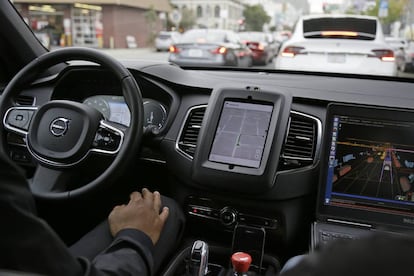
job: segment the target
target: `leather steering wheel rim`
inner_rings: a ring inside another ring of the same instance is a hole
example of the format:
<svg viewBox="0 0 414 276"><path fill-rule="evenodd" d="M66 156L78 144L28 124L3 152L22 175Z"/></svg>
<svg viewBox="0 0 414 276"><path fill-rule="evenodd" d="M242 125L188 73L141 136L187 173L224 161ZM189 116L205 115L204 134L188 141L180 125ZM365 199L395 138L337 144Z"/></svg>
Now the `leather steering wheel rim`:
<svg viewBox="0 0 414 276"><path fill-rule="evenodd" d="M24 86L35 80L39 73L55 65L70 61L88 61L98 64L113 74L121 84L122 88L122 93L128 106L131 115L130 126L124 132L123 141L115 157L110 165L96 178L82 186L73 190L61 191L45 191L36 189L36 183L29 181L32 192L35 197L47 200L62 200L74 197L82 196L101 189L111 184L126 166L130 160L135 157L133 153L137 152L142 140L144 111L142 97L140 89L134 78L131 74L123 65L113 58L97 50L88 48L74 47L69 48L64 48L46 53L29 63L14 76L5 89L0 99L0 115L4 120L1 120L0 135L0 152L4 155L8 155L8 146L6 136L8 130L5 128L5 116L8 109L16 106L14 99Z"/></svg>

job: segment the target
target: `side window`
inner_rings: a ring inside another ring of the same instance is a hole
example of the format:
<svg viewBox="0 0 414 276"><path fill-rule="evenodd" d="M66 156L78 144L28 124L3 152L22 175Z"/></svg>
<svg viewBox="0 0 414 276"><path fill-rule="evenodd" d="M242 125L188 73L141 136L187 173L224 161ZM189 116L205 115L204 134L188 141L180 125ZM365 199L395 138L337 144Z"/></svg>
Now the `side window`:
<svg viewBox="0 0 414 276"><path fill-rule="evenodd" d="M197 6L197 17L202 17L203 15L203 10L201 6Z"/></svg>
<svg viewBox="0 0 414 276"><path fill-rule="evenodd" d="M220 16L220 6L216 5L214 11L214 16L215 18L219 18Z"/></svg>

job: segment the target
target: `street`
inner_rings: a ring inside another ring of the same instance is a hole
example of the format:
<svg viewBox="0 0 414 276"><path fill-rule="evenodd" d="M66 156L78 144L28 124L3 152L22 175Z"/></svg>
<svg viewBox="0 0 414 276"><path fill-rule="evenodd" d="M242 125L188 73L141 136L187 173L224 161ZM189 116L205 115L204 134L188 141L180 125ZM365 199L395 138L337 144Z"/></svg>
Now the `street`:
<svg viewBox="0 0 414 276"><path fill-rule="evenodd" d="M167 62L169 53L167 52L158 52L154 49L148 48L136 48L134 49L103 49L101 50L116 58L121 60L126 59L137 59L157 61L163 61ZM400 72L400 70L397 74L398 77L410 78L414 78L414 73ZM257 68L270 69L274 69L274 61L264 66L259 66L255 65L254 67Z"/></svg>
<svg viewBox="0 0 414 276"><path fill-rule="evenodd" d="M102 49L102 51L116 58L121 60L128 59L140 59L144 60L161 61L168 61L168 57L169 53L167 52L156 52L155 49L147 48L137 48L133 49Z"/></svg>
<svg viewBox="0 0 414 276"><path fill-rule="evenodd" d="M138 48L134 49L103 49L101 50L112 56L116 58L121 60L126 59L137 59L157 61L163 61L167 62L169 53L167 52L158 52L154 50L156 49L146 48ZM259 68L274 69L274 63L272 62L264 66L254 66L255 68Z"/></svg>

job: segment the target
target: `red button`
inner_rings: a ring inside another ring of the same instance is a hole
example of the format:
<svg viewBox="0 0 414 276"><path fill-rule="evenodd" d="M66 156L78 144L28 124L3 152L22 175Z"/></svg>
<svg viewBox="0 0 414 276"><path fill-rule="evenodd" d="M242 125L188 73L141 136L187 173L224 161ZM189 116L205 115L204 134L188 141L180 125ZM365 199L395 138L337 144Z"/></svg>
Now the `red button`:
<svg viewBox="0 0 414 276"><path fill-rule="evenodd" d="M239 273L243 273L248 272L252 259L250 255L246 253L242 252L237 252L232 255L231 259L234 271Z"/></svg>

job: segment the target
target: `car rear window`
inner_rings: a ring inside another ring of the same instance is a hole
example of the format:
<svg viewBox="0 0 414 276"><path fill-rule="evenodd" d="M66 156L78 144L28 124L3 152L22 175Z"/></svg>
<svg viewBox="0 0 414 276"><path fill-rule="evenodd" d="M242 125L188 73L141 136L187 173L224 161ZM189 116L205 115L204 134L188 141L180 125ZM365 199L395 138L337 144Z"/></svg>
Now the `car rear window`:
<svg viewBox="0 0 414 276"><path fill-rule="evenodd" d="M374 40L376 35L377 27L376 21L371 19L355 18L314 18L312 19L308 19L303 21L303 25L304 35L305 38L338 38L349 39L370 40Z"/></svg>
<svg viewBox="0 0 414 276"><path fill-rule="evenodd" d="M240 38L243 40L250 41L254 41L258 42L262 41L266 41L266 37L264 33L239 33Z"/></svg>
<svg viewBox="0 0 414 276"><path fill-rule="evenodd" d="M205 43L220 42L224 42L226 39L226 33L224 32L219 32L211 31L205 30L207 31L191 31L184 33L180 41L183 43Z"/></svg>
<svg viewBox="0 0 414 276"><path fill-rule="evenodd" d="M158 37L160 39L167 39L171 38L171 34L159 34Z"/></svg>

